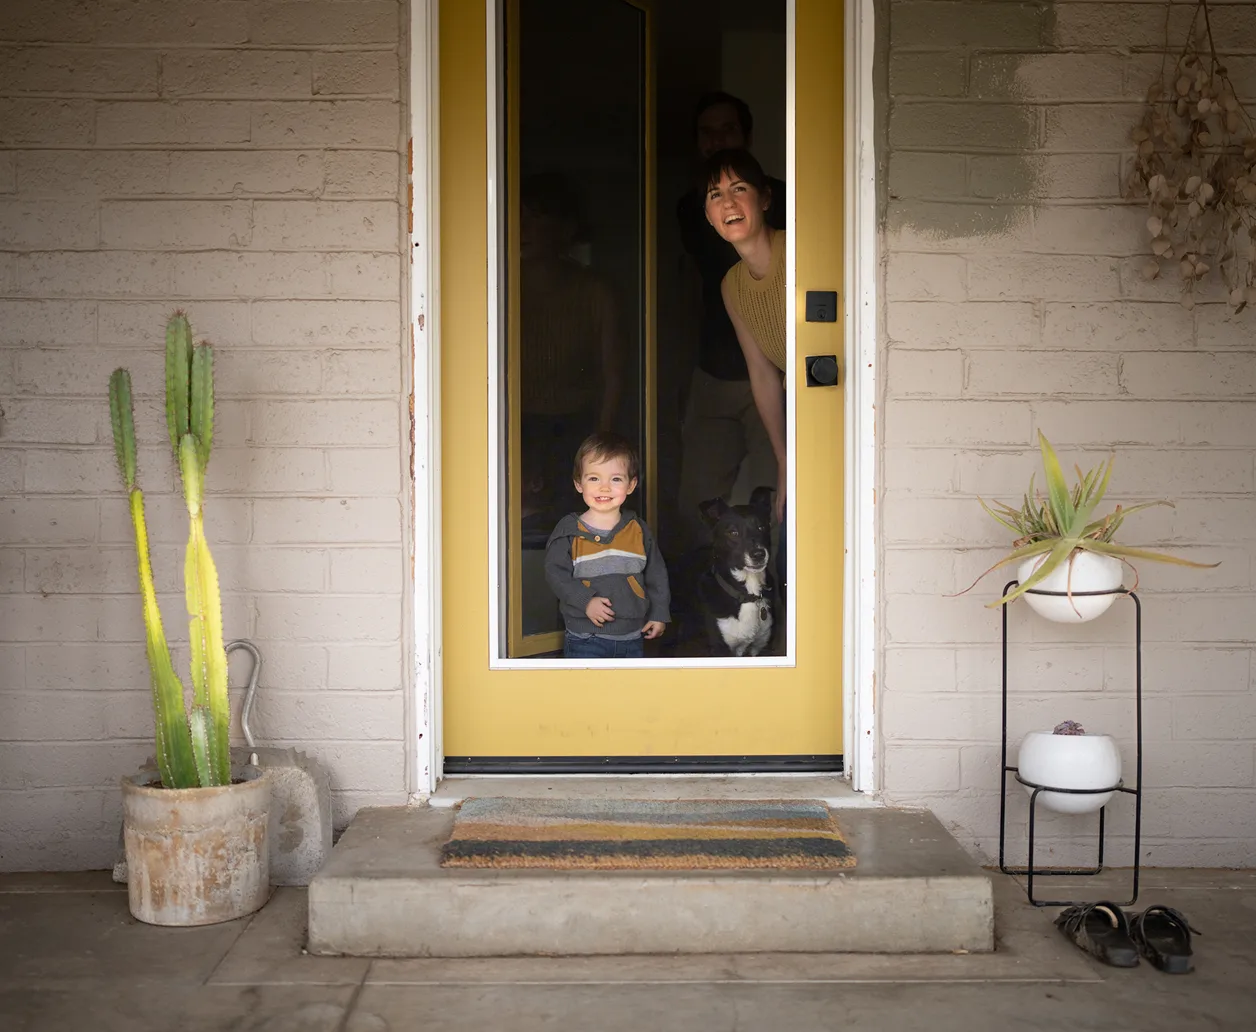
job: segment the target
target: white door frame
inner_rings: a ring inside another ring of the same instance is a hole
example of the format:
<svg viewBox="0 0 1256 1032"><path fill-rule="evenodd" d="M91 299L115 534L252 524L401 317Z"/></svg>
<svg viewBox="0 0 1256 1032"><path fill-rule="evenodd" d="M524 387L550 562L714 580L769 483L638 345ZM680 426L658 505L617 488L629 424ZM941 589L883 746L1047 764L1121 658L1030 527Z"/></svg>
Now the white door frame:
<svg viewBox="0 0 1256 1032"><path fill-rule="evenodd" d="M846 447L844 505L847 560L844 566L843 710L846 727L843 745L845 767L856 791L874 793L878 788L876 708L877 679L877 619L878 615L876 509L877 467L876 400L879 258L877 211L874 54L876 34L874 0L846 0L844 43L845 290L845 348L847 377L845 415Z"/></svg>
<svg viewBox="0 0 1256 1032"><path fill-rule="evenodd" d="M406 741L408 790L412 800L428 797L443 775L442 700L441 407L439 243L439 121L438 0L410 0L409 63L409 174L410 178L409 299L408 317L412 365L409 407L412 444L411 464L413 613L412 701L407 707Z"/></svg>
<svg viewBox="0 0 1256 1032"><path fill-rule="evenodd" d="M871 793L877 790L875 702L877 649L875 376L879 262L876 211L873 60L875 37L873 0L846 0L844 105L846 218L844 304L846 389L845 535L843 696L845 773L857 791ZM407 722L408 781L411 798L419 801L434 791L443 773L441 701L441 508L440 365L438 38L439 0L410 0L409 69L410 186L411 192L409 327L413 348L411 423L413 434L413 687ZM484 0L491 11L496 0Z"/></svg>

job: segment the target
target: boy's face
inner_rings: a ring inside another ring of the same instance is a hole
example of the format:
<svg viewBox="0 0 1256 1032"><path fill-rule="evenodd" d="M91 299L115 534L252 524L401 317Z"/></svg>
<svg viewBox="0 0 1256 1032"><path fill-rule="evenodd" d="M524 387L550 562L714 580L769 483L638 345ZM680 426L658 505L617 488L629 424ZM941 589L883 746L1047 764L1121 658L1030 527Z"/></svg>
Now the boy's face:
<svg viewBox="0 0 1256 1032"><path fill-rule="evenodd" d="M619 511L628 495L635 489L637 482L635 478L629 478L626 459L620 458L596 460L587 458L584 462L581 479L575 482L575 487L591 511L610 514Z"/></svg>

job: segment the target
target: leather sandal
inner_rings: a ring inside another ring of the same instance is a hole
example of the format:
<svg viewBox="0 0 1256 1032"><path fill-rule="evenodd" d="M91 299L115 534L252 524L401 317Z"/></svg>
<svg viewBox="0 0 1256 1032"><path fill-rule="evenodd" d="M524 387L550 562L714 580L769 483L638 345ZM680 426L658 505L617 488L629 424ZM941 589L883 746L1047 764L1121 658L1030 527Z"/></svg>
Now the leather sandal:
<svg viewBox="0 0 1256 1032"><path fill-rule="evenodd" d="M1104 963L1117 967L1133 967L1139 964L1139 951L1132 938L1129 922L1125 914L1117 904L1106 900L1067 907L1055 919L1055 924L1072 942Z"/></svg>
<svg viewBox="0 0 1256 1032"><path fill-rule="evenodd" d="M1161 971L1172 974L1184 974L1194 970L1191 933L1200 934L1179 911L1163 905L1157 904L1129 916L1132 937L1139 952Z"/></svg>

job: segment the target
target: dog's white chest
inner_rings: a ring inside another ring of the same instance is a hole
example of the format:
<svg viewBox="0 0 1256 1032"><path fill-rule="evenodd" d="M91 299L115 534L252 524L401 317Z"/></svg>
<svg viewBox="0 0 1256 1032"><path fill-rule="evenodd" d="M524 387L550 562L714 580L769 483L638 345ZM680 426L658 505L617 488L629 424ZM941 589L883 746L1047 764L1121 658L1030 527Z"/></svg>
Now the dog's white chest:
<svg viewBox="0 0 1256 1032"><path fill-rule="evenodd" d="M757 655L766 647L771 633L772 623L770 610L764 600L742 602L736 615L717 619L717 625L721 636L734 656Z"/></svg>

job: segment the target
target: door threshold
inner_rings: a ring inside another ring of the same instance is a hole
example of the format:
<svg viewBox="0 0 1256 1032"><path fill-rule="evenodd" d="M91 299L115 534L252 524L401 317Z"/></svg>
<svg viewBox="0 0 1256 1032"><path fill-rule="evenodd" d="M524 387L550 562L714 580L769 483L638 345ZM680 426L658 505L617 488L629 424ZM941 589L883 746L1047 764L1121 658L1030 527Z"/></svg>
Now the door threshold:
<svg viewBox="0 0 1256 1032"><path fill-rule="evenodd" d="M536 798L639 799L688 801L716 799L815 799L833 808L876 808L882 804L868 794L855 791L848 780L839 774L734 774L705 775L701 774L637 774L633 775L457 775L443 778L428 800L429 806L441 808L453 807L470 797Z"/></svg>

